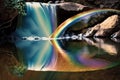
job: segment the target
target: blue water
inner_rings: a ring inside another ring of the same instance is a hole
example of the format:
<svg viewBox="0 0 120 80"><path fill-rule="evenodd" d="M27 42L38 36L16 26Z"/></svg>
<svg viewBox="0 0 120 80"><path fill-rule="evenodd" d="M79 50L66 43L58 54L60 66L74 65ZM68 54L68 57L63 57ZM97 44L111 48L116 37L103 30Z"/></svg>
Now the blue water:
<svg viewBox="0 0 120 80"><path fill-rule="evenodd" d="M45 37L49 37L52 33L54 29L55 29L57 25L56 16L56 6L54 4L50 4L34 2L27 2L26 5L26 9L27 15L22 17L21 24L18 25L16 30L15 33L14 33L16 37L20 37L18 38L21 39L24 37L34 36ZM53 47L51 45L50 41L42 41L44 40L39 41L35 42L37 41L28 41L22 40L17 40L15 43L17 48L18 48L19 53L23 55L22 57L24 58L24 63L28 68L28 69L32 70L33 69L40 70L46 66L47 66L51 63L54 58L53 59L54 54L53 54L54 52Z"/></svg>

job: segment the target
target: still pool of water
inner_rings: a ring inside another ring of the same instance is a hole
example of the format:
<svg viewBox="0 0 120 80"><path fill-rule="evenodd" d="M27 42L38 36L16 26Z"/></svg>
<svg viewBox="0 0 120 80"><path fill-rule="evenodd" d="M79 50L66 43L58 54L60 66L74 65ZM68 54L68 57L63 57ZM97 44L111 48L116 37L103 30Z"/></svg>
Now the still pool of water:
<svg viewBox="0 0 120 80"><path fill-rule="evenodd" d="M109 39L101 39L95 38L97 39L91 39L87 38L84 40L59 40L58 42L58 46L59 44L60 48L58 48L55 46L51 44L53 43L48 40L34 41L30 41L22 40L18 42L21 44L16 44L16 46L18 49L18 50L24 59L24 64L27 68L28 70L39 71L54 71L71 72L76 72L87 71L91 71L105 69L114 67L120 64L119 51L119 43L117 42L115 42Z"/></svg>
<svg viewBox="0 0 120 80"><path fill-rule="evenodd" d="M10 78L10 80L14 80L12 79L15 78L15 80L19 80L30 79L35 80L33 79L42 80L47 80L45 79L54 80L59 80L63 79L64 80L68 79L71 80L76 78L77 79L91 79L98 80L98 78L101 79L106 79L113 80L112 76L113 78L114 76L117 80L119 77L119 73L120 73L119 69L120 63L120 56L119 52L120 48L120 44L119 39L115 40L116 41L109 39L97 39L99 38L94 39L90 38L87 38L83 40L60 40L58 41L60 45L62 50L65 50L60 52L59 51L53 44L52 46L52 42L48 41L31 41L21 40L16 40L17 43L17 41L21 44L9 43L11 42L2 44L1 43L2 49L0 46L0 51L5 50L11 52L15 52L13 53L4 53L4 55L1 55L0 62L2 66L0 67L2 72L1 79L4 76L6 76ZM7 80L7 78L5 78L3 79Z"/></svg>

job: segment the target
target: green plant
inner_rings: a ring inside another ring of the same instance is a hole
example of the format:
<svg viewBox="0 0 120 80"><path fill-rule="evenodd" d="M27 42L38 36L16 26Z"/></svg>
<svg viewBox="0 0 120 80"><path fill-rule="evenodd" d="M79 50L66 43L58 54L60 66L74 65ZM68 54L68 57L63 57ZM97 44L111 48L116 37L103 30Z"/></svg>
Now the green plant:
<svg viewBox="0 0 120 80"><path fill-rule="evenodd" d="M18 14L26 15L25 10L25 1L23 0L5 0L4 3L7 8L11 8L17 10L18 12Z"/></svg>
<svg viewBox="0 0 120 80"><path fill-rule="evenodd" d="M10 72L14 75L18 76L19 77L23 76L27 70L27 67L23 64L19 64L14 66L9 67Z"/></svg>

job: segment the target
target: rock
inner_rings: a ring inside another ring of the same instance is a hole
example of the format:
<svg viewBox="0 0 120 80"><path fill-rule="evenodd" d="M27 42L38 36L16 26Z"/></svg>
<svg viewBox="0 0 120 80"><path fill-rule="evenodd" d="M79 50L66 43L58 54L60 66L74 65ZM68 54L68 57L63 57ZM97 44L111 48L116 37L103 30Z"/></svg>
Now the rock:
<svg viewBox="0 0 120 80"><path fill-rule="evenodd" d="M16 51L17 52L15 44L7 42L2 42L0 45L0 63L3 63L5 65L10 66L18 64L17 63L17 59L13 56L16 55ZM3 61L4 62L2 62L2 61Z"/></svg>
<svg viewBox="0 0 120 80"><path fill-rule="evenodd" d="M17 10L12 8L8 8L4 5L6 4L2 4L6 1L2 0L0 0L0 36L2 36L6 35L11 34L11 31L12 33L15 29L17 22L16 24L17 19L14 18L18 15L18 14ZM13 20L14 20L14 21L13 22Z"/></svg>
<svg viewBox="0 0 120 80"><path fill-rule="evenodd" d="M86 37L93 37L91 36L100 37L107 37L111 36L111 35L113 31L114 30L118 27L116 27L118 20L118 15L113 15L109 17L102 22L94 26L95 27L88 28L87 32L83 35Z"/></svg>
<svg viewBox="0 0 120 80"><path fill-rule="evenodd" d="M120 43L120 39L118 38L112 38L110 39L117 43Z"/></svg>
<svg viewBox="0 0 120 80"><path fill-rule="evenodd" d="M109 17L101 23L100 22L100 27L98 31L96 32L94 36L98 36L103 37L110 36L110 32L111 33L114 28L115 30L118 20L118 15L113 15Z"/></svg>
<svg viewBox="0 0 120 80"><path fill-rule="evenodd" d="M118 0L108 0L110 1L106 0L64 0L66 1L75 2L88 6L95 8L107 8L120 9L120 1Z"/></svg>
<svg viewBox="0 0 120 80"><path fill-rule="evenodd" d="M100 24L95 25L94 27L90 28L89 27L87 31L84 35L84 37L93 37L95 33L99 30L100 26Z"/></svg>
<svg viewBox="0 0 120 80"><path fill-rule="evenodd" d="M114 33L112 36L112 38L120 38L120 29L119 31Z"/></svg>
<svg viewBox="0 0 120 80"><path fill-rule="evenodd" d="M76 3L70 2L63 2L65 3L61 3L57 4L57 11L56 9L57 13L57 17L58 25L59 25L67 19L81 12L92 9L92 8ZM64 16L64 17L63 18L63 16Z"/></svg>
<svg viewBox="0 0 120 80"><path fill-rule="evenodd" d="M1 44L0 45L0 68L3 68L3 70L8 70L6 71L12 73L12 74L20 77L21 76L25 73L26 69L26 66L22 65L24 64L20 62L20 59L18 54L17 49L14 43L9 42L5 42Z"/></svg>
<svg viewBox="0 0 120 80"><path fill-rule="evenodd" d="M59 6L61 8L68 11L77 11L81 10L86 7L88 7L77 3L70 2L66 2L64 3L60 3Z"/></svg>

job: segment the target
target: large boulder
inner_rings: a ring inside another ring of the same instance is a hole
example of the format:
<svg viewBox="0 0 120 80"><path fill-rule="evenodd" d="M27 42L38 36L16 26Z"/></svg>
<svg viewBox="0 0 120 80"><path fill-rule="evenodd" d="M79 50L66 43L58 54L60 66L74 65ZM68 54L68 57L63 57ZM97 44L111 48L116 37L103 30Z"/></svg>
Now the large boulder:
<svg viewBox="0 0 120 80"><path fill-rule="evenodd" d="M117 24L119 20L117 19L119 18L118 15L113 15L109 17L102 22L98 24L93 27L89 28L88 29L84 35L85 37L89 37L93 36L98 37L110 37L113 32L117 29L118 29Z"/></svg>
<svg viewBox="0 0 120 80"><path fill-rule="evenodd" d="M57 4L57 8L56 13L57 11L57 17L58 25L65 21L67 19L81 12L86 11L92 9L91 7L85 6L84 5L72 2L63 2L65 3L61 3Z"/></svg>
<svg viewBox="0 0 120 80"><path fill-rule="evenodd" d="M100 28L99 29L94 36L112 36L110 35L113 29L115 29L118 21L118 15L114 15L109 17L101 23L100 24Z"/></svg>

